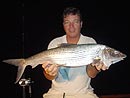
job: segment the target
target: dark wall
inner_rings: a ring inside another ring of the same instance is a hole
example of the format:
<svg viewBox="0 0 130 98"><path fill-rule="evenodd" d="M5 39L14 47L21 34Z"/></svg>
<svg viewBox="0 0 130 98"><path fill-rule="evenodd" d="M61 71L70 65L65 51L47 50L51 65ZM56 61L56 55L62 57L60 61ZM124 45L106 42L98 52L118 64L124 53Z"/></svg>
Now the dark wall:
<svg viewBox="0 0 130 98"><path fill-rule="evenodd" d="M92 85L95 89L95 92L100 95L107 94L119 94L130 93L130 89L129 64L130 64L129 57L129 51L128 22L128 2L115 0L103 1L105 0L91 0L87 1L75 0L62 0L58 1L54 0L47 0L46 2L43 0L28 0L24 1L20 0L15 1L17 2L7 1L1 3L1 15L0 22L1 26L0 33L0 41L1 45L0 52L0 60L11 58L17 58L28 57L44 50L46 50L47 46L52 39L59 36L65 34L62 27L62 12L65 6L75 6L80 8L83 15L84 24L83 25L82 34L93 37L98 43L105 44L121 51L128 55L128 56L125 60L115 64L110 67L109 70L101 72L96 78L92 79ZM1 62L0 65L1 66L0 71L1 78L0 85L2 92L0 95L0 98L11 98L9 97L18 98L22 98L23 88L18 84L14 84L16 76L17 70L16 66L9 65ZM31 77L34 82L32 85L32 98L42 98L42 94L46 92L50 86L50 82L43 75L43 70L40 65L31 71ZM26 90L26 95L28 92ZM28 70L28 67L25 69Z"/></svg>

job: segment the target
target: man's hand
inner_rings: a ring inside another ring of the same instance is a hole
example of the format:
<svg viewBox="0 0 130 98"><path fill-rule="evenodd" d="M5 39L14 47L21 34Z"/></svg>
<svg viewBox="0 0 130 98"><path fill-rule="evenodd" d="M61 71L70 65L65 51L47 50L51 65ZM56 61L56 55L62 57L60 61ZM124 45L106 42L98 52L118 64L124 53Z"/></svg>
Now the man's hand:
<svg viewBox="0 0 130 98"><path fill-rule="evenodd" d="M96 61L95 59L91 65L97 67L95 68L99 71L103 70L107 70L108 68L103 62L97 59Z"/></svg>
<svg viewBox="0 0 130 98"><path fill-rule="evenodd" d="M44 62L42 65L42 66L44 69L45 73L53 77L54 75L54 78L57 74L58 70L58 65L52 63L52 62L46 61L48 62Z"/></svg>

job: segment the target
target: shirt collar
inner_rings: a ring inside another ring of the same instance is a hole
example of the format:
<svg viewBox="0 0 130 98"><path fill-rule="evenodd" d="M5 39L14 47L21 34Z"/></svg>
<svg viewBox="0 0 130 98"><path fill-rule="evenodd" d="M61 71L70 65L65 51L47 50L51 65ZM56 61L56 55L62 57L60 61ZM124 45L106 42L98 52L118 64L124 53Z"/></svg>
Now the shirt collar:
<svg viewBox="0 0 130 98"><path fill-rule="evenodd" d="M79 40L77 44L81 44L83 41L82 37L84 36L81 34L80 33L80 37ZM66 35L62 36L65 37L63 39L63 43L67 43Z"/></svg>

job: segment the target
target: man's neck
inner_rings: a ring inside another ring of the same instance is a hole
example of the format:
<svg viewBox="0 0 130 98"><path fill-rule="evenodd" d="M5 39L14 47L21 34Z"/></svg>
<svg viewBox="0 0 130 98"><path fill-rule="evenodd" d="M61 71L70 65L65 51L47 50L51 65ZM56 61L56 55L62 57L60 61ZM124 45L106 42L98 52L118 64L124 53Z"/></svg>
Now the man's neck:
<svg viewBox="0 0 130 98"><path fill-rule="evenodd" d="M77 44L80 38L80 34L79 36L73 37L66 36L67 42L67 43L72 44Z"/></svg>

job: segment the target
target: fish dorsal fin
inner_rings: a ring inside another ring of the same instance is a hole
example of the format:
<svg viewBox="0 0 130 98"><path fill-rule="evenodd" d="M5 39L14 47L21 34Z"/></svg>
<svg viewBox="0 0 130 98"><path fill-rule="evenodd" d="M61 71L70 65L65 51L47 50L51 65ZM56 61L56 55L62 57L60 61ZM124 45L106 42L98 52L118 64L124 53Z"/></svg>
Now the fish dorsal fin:
<svg viewBox="0 0 130 98"><path fill-rule="evenodd" d="M66 43L62 43L57 45L59 47L61 47L73 45L78 45L76 44L72 44Z"/></svg>

